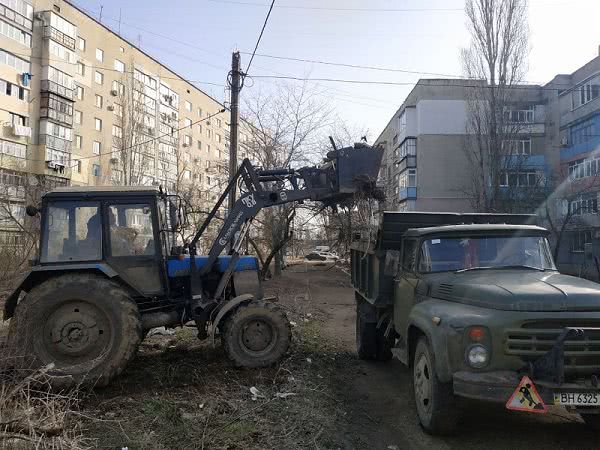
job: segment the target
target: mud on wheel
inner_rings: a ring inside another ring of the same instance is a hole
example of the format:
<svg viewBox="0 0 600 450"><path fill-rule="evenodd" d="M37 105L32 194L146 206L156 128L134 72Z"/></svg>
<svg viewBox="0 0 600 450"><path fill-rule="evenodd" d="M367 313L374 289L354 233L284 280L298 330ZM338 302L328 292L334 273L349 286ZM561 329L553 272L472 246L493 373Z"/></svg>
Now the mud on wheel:
<svg viewBox="0 0 600 450"><path fill-rule="evenodd" d="M140 318L137 306L122 288L116 283L97 275L80 273L64 275L47 280L30 291L17 306L14 317L10 321L9 346L25 369L36 369L54 363L54 368L48 372L54 385L62 388L81 383L102 386L107 385L113 377L117 376L134 356L140 343L142 335Z"/></svg>
<svg viewBox="0 0 600 450"><path fill-rule="evenodd" d="M223 344L228 355L236 365L251 368L268 366L278 362L288 349L291 339L291 328L287 317L283 310L274 303L262 300L256 300L238 307L226 320L222 336Z"/></svg>

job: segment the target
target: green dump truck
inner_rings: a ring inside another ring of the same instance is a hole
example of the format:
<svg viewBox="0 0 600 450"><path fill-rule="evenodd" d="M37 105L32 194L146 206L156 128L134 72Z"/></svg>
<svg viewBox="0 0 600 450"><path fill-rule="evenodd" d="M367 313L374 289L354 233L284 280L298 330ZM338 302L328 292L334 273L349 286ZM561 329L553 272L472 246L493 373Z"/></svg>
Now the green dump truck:
<svg viewBox="0 0 600 450"><path fill-rule="evenodd" d="M527 215L502 215L400 212L384 212L378 231L356 235L351 254L352 278L356 300L356 333L357 351L360 358L385 361L395 357L412 369L416 412L423 428L434 435L454 431L460 416L459 398L505 403L506 408L544 414L549 405L561 405L583 417L587 424L597 429L600 424L600 285L586 280L560 274L555 267L547 239L547 230L534 225L535 217Z"/></svg>

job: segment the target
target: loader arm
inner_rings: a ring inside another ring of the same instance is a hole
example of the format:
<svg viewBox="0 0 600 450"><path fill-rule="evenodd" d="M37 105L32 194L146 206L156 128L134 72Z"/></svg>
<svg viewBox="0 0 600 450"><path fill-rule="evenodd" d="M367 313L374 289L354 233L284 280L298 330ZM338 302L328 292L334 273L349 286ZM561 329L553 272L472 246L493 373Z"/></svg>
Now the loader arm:
<svg viewBox="0 0 600 450"><path fill-rule="evenodd" d="M263 208L307 200L319 201L327 205L332 205L351 197L356 190L356 176L376 179L383 149L367 147L355 148L351 147L330 152L322 165L297 169L274 169L268 170L256 169L248 159L244 159L235 175L230 181L206 219L188 246L190 255L190 295L192 303L204 308L211 303L220 301L224 291L230 280L239 258L239 250L252 221ZM222 224L217 237L211 247L207 259L202 268L198 268L196 262L196 244L216 216L219 209L238 182L242 187L240 196ZM212 298L205 298L202 280L211 271L219 256L231 242L229 253L232 257L226 269L222 274Z"/></svg>

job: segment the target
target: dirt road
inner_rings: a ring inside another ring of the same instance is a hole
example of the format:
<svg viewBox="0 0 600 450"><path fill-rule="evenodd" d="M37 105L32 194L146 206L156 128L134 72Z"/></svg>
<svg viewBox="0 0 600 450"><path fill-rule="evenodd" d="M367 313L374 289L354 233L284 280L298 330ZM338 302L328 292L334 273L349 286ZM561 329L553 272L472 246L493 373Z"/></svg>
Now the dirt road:
<svg viewBox="0 0 600 450"><path fill-rule="evenodd" d="M305 284L312 307L323 312L322 332L347 356L338 360L336 370L331 372L331 391L339 400L345 412L338 416L341 444L350 449L460 448L464 449L473 448L513 449L522 448L598 448L599 437L584 426L578 418L558 409L544 416L506 411L503 407L477 403L468 403L459 432L453 437L435 438L423 433L418 424L412 403L411 384L411 373L397 361L389 363L372 363L361 361L355 356L354 299L348 276L339 270L309 269L301 266L289 270L285 276L291 280Z"/></svg>

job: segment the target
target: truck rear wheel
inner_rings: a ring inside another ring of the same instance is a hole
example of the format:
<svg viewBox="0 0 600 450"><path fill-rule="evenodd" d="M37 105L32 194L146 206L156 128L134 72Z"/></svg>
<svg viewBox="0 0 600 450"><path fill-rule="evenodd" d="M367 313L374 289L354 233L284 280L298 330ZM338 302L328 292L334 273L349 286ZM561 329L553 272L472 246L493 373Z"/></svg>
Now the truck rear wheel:
<svg viewBox="0 0 600 450"><path fill-rule="evenodd" d="M53 363L54 367L48 372L55 387L65 388L81 383L104 387L122 371L135 354L140 343L142 335L140 316L136 304L118 284L97 275L80 273L63 275L46 281L32 289L18 305L10 324L9 335L9 345L16 356L20 356L24 369L37 369Z"/></svg>
<svg viewBox="0 0 600 450"><path fill-rule="evenodd" d="M356 318L356 341L357 353L360 359L369 360L388 361L392 359L392 344L390 340L384 336L385 327L377 328L377 314L375 308L363 300L357 297Z"/></svg>
<svg viewBox="0 0 600 450"><path fill-rule="evenodd" d="M291 340L291 327L285 312L274 303L262 300L255 300L238 308L225 321L222 339L226 352L236 365L251 368L270 366L280 360L287 351Z"/></svg>
<svg viewBox="0 0 600 450"><path fill-rule="evenodd" d="M434 356L425 337L420 337L416 347L413 363L413 384L416 407L419 420L424 430L432 434L449 434L455 430L459 418L451 385L439 382L435 369Z"/></svg>

